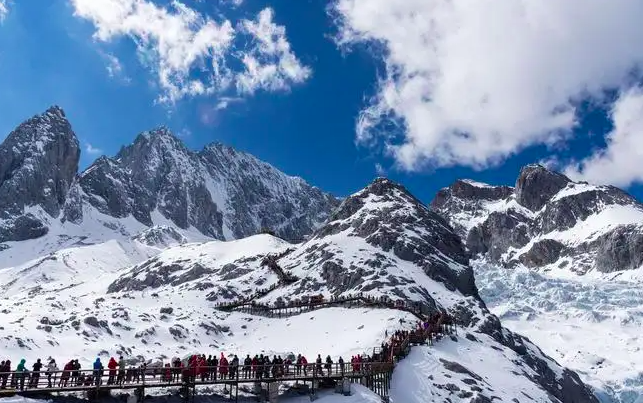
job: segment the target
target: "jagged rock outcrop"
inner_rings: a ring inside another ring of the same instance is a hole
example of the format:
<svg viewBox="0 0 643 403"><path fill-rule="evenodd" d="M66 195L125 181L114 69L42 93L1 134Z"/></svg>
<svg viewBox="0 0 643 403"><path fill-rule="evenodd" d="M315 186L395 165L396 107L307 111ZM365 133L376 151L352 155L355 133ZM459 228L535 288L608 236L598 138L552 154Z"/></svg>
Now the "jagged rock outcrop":
<svg viewBox="0 0 643 403"><path fill-rule="evenodd" d="M159 247L167 247L179 244L184 244L188 242L185 236L184 236L174 228L169 226L155 226L141 232L133 237L133 239L145 245Z"/></svg>
<svg viewBox="0 0 643 403"><path fill-rule="evenodd" d="M77 172L80 153L78 141L62 109L54 106L41 115L35 116L18 126L0 145L0 242L9 241L18 241L35 238L46 234L48 229L41 219L29 209L37 206L52 217L57 217L65 203L67 193Z"/></svg>
<svg viewBox="0 0 643 403"><path fill-rule="evenodd" d="M570 181L567 177L559 173L551 171L540 165L528 165L523 167L516 183L515 192L515 196L518 203L533 211L537 211L545 205L552 197L566 186Z"/></svg>
<svg viewBox="0 0 643 403"><path fill-rule="evenodd" d="M566 267L581 274L593 269L605 272L640 268L643 263L639 253L643 236L643 205L622 190L609 186L596 186L581 182L577 183L559 173L551 171L540 165L528 165L521 170L515 188L482 184L471 181L458 181L449 187L441 190L431 204L431 209L445 217L463 239L471 253L508 266L519 264L534 268Z"/></svg>
<svg viewBox="0 0 643 403"><path fill-rule="evenodd" d="M34 239L47 234L54 225L59 227L54 237L68 239L67 233L80 234L79 239L92 238L94 242L105 241L92 234L83 234L82 227L87 226L89 232L96 233L95 228L107 227L117 236L132 237L144 227L166 225L168 221L177 228L217 239L239 239L267 229L286 239L299 241L309 235L325 221L340 200L308 184L300 178L288 176L250 155L219 144L209 145L199 152L191 151L164 126L140 134L131 145L122 148L114 158L102 156L78 176L79 143L62 109L54 106L43 114L29 119L14 130L0 146L0 242ZM132 225L131 218L142 225Z"/></svg>
<svg viewBox="0 0 643 403"><path fill-rule="evenodd" d="M107 215L118 217L133 216L139 221L148 226L153 224L153 215L156 211L182 229L193 227L208 236L218 239L236 239L257 233L263 228L270 228L285 239L298 240L304 238L323 222L338 203L336 199L309 185L299 178L288 177L271 166L249 155L219 144L210 145L198 153L189 150L164 127L139 135L132 145L125 147L113 158L101 157L81 175L79 182L88 203Z"/></svg>

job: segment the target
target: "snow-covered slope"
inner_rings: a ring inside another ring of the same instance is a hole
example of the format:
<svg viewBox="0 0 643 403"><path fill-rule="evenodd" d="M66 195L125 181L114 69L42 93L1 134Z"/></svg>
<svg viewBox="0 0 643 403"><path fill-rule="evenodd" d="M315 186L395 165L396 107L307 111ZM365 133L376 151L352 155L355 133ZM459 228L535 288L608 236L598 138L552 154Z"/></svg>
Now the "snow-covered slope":
<svg viewBox="0 0 643 403"><path fill-rule="evenodd" d="M621 190L608 186L596 186L585 183L575 183L563 175L549 170L539 165L528 165L522 169L515 188L504 186L494 186L463 180L441 190L431 204L432 209L445 217L466 242L468 249L473 253L483 256L489 261L513 267L518 264L545 271L562 270L582 274L592 271L608 273L624 270L635 270L643 267L643 205Z"/></svg>
<svg viewBox="0 0 643 403"><path fill-rule="evenodd" d="M585 277L555 278L548 274L540 274L525 268L519 268L509 271L494 265L479 262L475 264L476 280L482 296L492 311L510 328L529 337L560 363L579 372L584 381L603 391L604 401L624 403L640 402L643 398L643 378L641 370L643 359L643 292L639 282L623 281L619 277L606 280Z"/></svg>
<svg viewBox="0 0 643 403"><path fill-rule="evenodd" d="M397 371L391 393L395 403L424 403L430 398L437 401L466 402L506 401L565 402L596 402L592 394L574 373L561 367L530 342L502 327L480 300L462 243L442 218L432 213L401 186L380 178L363 190L346 199L326 225L318 230L310 241L294 246L265 234L229 242L212 241L175 246L137 265L113 271L93 272L92 280L55 289L43 287L36 295L26 284L15 283L1 301L8 319L0 331L0 349L31 359L64 353L63 360L76 356L87 364L98 354L104 357L122 353L131 358L157 360L190 353L295 354L345 356L367 352L382 342L384 332L415 326L416 318L407 312L387 309L327 308L282 319L258 317L236 312L226 313L215 310L215 302L238 299L277 282L277 273L262 264L266 255L279 256L278 264L300 278L294 284L278 288L263 297L264 301L322 293L335 296L358 292L414 302L429 311L448 310L460 324L459 335L440 342L429 349L418 349ZM406 393L411 379L423 383L416 394ZM2 274L6 282L21 277L16 270Z"/></svg>

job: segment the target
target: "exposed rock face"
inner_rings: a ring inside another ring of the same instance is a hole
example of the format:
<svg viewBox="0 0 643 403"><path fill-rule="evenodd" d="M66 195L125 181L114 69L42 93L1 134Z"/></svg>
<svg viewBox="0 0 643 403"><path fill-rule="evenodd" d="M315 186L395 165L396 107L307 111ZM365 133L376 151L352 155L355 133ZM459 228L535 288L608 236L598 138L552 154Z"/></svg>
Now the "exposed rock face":
<svg viewBox="0 0 643 403"><path fill-rule="evenodd" d="M82 174L79 182L87 201L102 213L117 217L131 215L145 225L153 225L152 214L156 211L182 229L193 227L208 236L219 239L236 239L257 233L263 228L268 228L286 239L302 239L320 225L339 202L334 198L307 184L299 178L289 177L251 156L219 144L209 146L199 153L190 151L164 127L141 134L132 145L123 148L114 159L102 157Z"/></svg>
<svg viewBox="0 0 643 403"><path fill-rule="evenodd" d="M458 181L448 188L442 189L431 204L431 209L445 217L462 237L471 253L508 266L519 264L534 268L566 267L582 275L591 269L606 272L639 268L643 263L639 253L643 236L643 205L622 190L609 186L598 186L573 182L563 175L537 165L529 165L522 169L515 188L499 187L467 181Z"/></svg>
<svg viewBox="0 0 643 403"><path fill-rule="evenodd" d="M515 192L516 199L518 203L533 211L536 211L543 207L552 197L566 186L570 181L567 177L559 173L551 171L540 165L526 165L521 171L516 183Z"/></svg>
<svg viewBox="0 0 643 403"><path fill-rule="evenodd" d="M80 153L78 141L63 111L58 107L52 107L41 115L35 116L18 126L0 145L0 241L19 241L38 237L47 233L47 228L40 218L29 212L25 212L25 208L37 206L54 218L58 216L65 202L68 191L77 171Z"/></svg>
<svg viewBox="0 0 643 403"><path fill-rule="evenodd" d="M62 109L53 106L43 114L28 120L15 129L0 146L0 242L34 239L47 234L52 226L66 223L84 227L87 214L97 210L113 221L99 220L98 225L107 226L123 236L134 236L127 224L121 225L118 221L133 218L144 226L166 225L168 221L179 229L192 231L215 239L238 239L267 229L289 240L300 240L309 235L324 222L339 203L337 199L308 184L300 178L287 176L273 167L249 155L219 144L210 145L198 153L190 150L164 127L140 134L131 145L122 148L114 158L100 157L87 169L77 176L80 152L78 141ZM65 228L58 233L68 233Z"/></svg>
<svg viewBox="0 0 643 403"><path fill-rule="evenodd" d="M140 233L132 238L148 246L157 246L165 247L187 243L187 239L174 228L167 226L155 226Z"/></svg>

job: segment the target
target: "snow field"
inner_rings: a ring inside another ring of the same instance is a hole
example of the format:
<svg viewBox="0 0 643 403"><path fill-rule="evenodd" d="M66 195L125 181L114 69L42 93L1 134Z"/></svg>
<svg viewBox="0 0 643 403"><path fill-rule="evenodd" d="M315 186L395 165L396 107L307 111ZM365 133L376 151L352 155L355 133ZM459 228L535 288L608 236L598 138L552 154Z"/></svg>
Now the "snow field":
<svg viewBox="0 0 643 403"><path fill-rule="evenodd" d="M643 361L643 289L640 282L612 281L584 277L562 278L533 272L523 268L508 270L479 262L475 267L477 283L483 298L492 312L496 314L508 328L526 336L562 365L577 371L583 380L597 389L605 402L633 403L643 401L643 371L640 366Z"/></svg>

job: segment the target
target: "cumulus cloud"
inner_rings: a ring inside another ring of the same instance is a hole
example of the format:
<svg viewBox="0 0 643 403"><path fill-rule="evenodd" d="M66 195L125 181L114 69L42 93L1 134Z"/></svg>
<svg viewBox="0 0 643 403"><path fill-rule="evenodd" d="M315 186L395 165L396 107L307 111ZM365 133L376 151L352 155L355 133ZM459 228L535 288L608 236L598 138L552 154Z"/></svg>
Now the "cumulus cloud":
<svg viewBox="0 0 643 403"><path fill-rule="evenodd" d="M383 144L404 170L416 170L431 166L467 165L479 169L497 163L531 145L556 143L565 140L577 123L576 104L587 97L603 98L604 89L622 88L643 63L643 24L639 21L643 11L643 2L627 0L396 0L335 0L329 8L339 27L338 44L347 47L356 44L376 44L385 66L376 94L357 119L356 136L364 144ZM632 100L635 96L630 94L623 98Z"/></svg>
<svg viewBox="0 0 643 403"><path fill-rule="evenodd" d="M643 183L643 88L637 87L622 93L615 103L611 112L614 128L606 137L606 148L596 152L582 161L568 165L564 172L572 178L591 182L616 185L626 187L636 182Z"/></svg>
<svg viewBox="0 0 643 403"><path fill-rule="evenodd" d="M241 24L241 30L253 37L253 44L249 50L245 51L241 58L246 70L237 75L237 86L241 92L252 93L258 89L262 89L274 91L288 89L290 83L302 83L312 74L310 68L303 66L291 50L290 45L286 37L285 27L273 23L274 13L272 9L268 8L261 11L255 21L244 20Z"/></svg>
<svg viewBox="0 0 643 403"><path fill-rule="evenodd" d="M308 68L301 65L292 52L285 36L285 29L272 22L272 9L264 9L255 21L243 20L235 25L226 19L219 21L199 13L179 1L173 0L169 6L160 6L149 0L71 0L76 16L90 21L96 26L95 39L106 42L121 37L129 37L136 43L142 62L152 68L157 77L158 84L163 91L160 101L172 103L184 97L219 93L238 88L251 93L254 89L281 90L288 89L291 84L304 82ZM242 39L242 34L251 38L256 45L247 51L236 49L235 41ZM233 71L229 66L229 58L240 58L245 69L241 72ZM276 71L266 71L270 66L277 66Z"/></svg>
<svg viewBox="0 0 643 403"><path fill-rule="evenodd" d="M106 41L123 35L128 36L135 41L140 52L153 57L159 84L167 92L161 100L174 101L186 95L197 95L207 93L227 78L217 74L234 36L234 30L229 20L218 23L199 14L181 3L174 1L171 10L144 0L72 0L76 16L91 20L96 27L95 39ZM208 59L214 73L211 77L212 83L189 77L192 69L203 66Z"/></svg>
<svg viewBox="0 0 643 403"><path fill-rule="evenodd" d="M91 155L95 155L102 154L102 149L97 148L92 145L93 144L87 143L85 145L85 152L86 152Z"/></svg>
<svg viewBox="0 0 643 403"><path fill-rule="evenodd" d="M9 11L7 3L7 0L0 0L0 23L4 21L5 18Z"/></svg>

